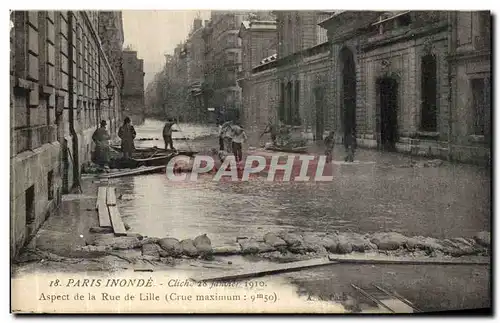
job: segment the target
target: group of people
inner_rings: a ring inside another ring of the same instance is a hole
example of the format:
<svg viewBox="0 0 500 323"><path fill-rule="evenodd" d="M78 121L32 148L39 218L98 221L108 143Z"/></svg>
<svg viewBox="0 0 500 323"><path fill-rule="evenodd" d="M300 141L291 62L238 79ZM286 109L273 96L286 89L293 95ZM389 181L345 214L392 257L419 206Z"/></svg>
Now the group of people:
<svg viewBox="0 0 500 323"><path fill-rule="evenodd" d="M111 149L110 144L111 137L107 129L107 122L103 119L100 123L100 127L93 133L92 139L95 145L95 149L93 161L97 164L106 168L109 165ZM123 124L118 131L118 135L121 139L121 147L124 159L132 157L132 154L135 149L134 142L136 136L136 132L129 117L125 117Z"/></svg>
<svg viewBox="0 0 500 323"><path fill-rule="evenodd" d="M231 120L219 125L219 151L226 151L235 155L236 162L240 162L242 159L243 152L242 154L243 143L247 141L248 139L247 135L244 129L240 125L235 123Z"/></svg>

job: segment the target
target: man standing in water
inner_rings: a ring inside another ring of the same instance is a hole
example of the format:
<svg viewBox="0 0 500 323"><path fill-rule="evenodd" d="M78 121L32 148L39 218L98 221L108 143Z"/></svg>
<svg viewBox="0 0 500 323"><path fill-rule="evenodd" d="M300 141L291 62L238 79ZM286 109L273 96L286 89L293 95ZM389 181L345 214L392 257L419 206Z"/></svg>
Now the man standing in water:
<svg viewBox="0 0 500 323"><path fill-rule="evenodd" d="M100 124L100 128L97 129L93 134L92 139L95 144L95 163L104 168L109 168L109 141L111 138L106 128L107 122L103 119Z"/></svg>
<svg viewBox="0 0 500 323"><path fill-rule="evenodd" d="M233 121L231 120L226 122L222 125L221 130L223 138L224 146L227 152L231 153L232 151L232 131Z"/></svg>
<svg viewBox="0 0 500 323"><path fill-rule="evenodd" d="M129 117L126 117L122 126L119 128L118 135L121 139L121 146L124 157L125 158L131 158L133 152L135 148L134 144L134 140L136 136L136 132L133 126L131 125L131 121Z"/></svg>
<svg viewBox="0 0 500 323"><path fill-rule="evenodd" d="M163 137L165 144L165 150L169 149L168 148L169 145L170 147L170 149L175 150L174 146L173 148L172 130L173 132L172 128L175 123L172 118L169 118L163 129Z"/></svg>
<svg viewBox="0 0 500 323"><path fill-rule="evenodd" d="M232 149L237 163L241 161L242 159L242 144L247 140L247 136L246 133L240 125L235 125L233 126L232 127Z"/></svg>
<svg viewBox="0 0 500 323"><path fill-rule="evenodd" d="M264 131L260 136L261 137L265 134L270 133L271 138L273 146L276 146L277 134L277 127L273 121L274 120L270 119Z"/></svg>

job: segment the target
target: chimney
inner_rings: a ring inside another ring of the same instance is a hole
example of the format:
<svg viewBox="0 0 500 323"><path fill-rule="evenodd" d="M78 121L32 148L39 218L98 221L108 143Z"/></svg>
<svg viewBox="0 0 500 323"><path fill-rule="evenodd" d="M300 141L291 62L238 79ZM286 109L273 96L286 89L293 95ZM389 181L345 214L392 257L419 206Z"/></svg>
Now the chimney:
<svg viewBox="0 0 500 323"><path fill-rule="evenodd" d="M206 28L209 24L209 20L204 20L204 24Z"/></svg>
<svg viewBox="0 0 500 323"><path fill-rule="evenodd" d="M194 31L197 30L202 27L202 20L198 18L194 19L193 29Z"/></svg>

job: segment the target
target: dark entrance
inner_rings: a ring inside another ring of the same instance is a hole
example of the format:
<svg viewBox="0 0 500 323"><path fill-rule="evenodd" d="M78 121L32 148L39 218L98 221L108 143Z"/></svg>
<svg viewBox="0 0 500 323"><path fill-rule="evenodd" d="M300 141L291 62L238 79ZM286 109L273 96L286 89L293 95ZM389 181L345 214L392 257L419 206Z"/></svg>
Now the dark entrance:
<svg viewBox="0 0 500 323"><path fill-rule="evenodd" d="M351 133L355 133L356 121L356 74L354 56L352 52L347 48L343 48L340 53L340 57L342 76L342 100L341 104L342 108L342 117L344 136ZM344 137L344 144L346 141Z"/></svg>
<svg viewBox="0 0 500 323"><path fill-rule="evenodd" d="M316 87L314 90L315 103L316 111L316 119L315 136L315 140L321 140L323 139L324 127L324 105L323 107L324 99L324 89L321 87Z"/></svg>
<svg viewBox="0 0 500 323"><path fill-rule="evenodd" d="M378 126L379 138L378 143L380 148L387 150L395 150L395 144L398 140L397 129L398 92L398 84L396 79L389 77L379 78L377 82L377 94L378 100L379 122Z"/></svg>

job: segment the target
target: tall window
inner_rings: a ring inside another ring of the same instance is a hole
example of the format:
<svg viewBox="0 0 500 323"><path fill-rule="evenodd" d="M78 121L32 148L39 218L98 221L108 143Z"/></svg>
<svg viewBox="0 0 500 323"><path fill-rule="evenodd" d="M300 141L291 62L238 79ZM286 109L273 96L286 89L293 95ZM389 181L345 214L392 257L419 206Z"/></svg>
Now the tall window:
<svg viewBox="0 0 500 323"><path fill-rule="evenodd" d="M279 117L280 121L285 121L285 102L286 88L284 83L282 81L280 84L280 96L279 113Z"/></svg>
<svg viewBox="0 0 500 323"><path fill-rule="evenodd" d="M294 98L293 107L292 120L294 125L299 125L301 124L300 115L300 81L296 79L295 83Z"/></svg>
<svg viewBox="0 0 500 323"><path fill-rule="evenodd" d="M287 84L286 88L287 102L287 109L286 107L287 113L287 117L285 121L288 124L290 124L292 120L292 104L293 106L292 88L293 84L290 80Z"/></svg>
<svg viewBox="0 0 500 323"><path fill-rule="evenodd" d="M421 69L421 79L422 83L421 88L422 110L421 121L421 130L426 131L437 131L437 88L436 65L436 59L434 55L427 55L422 58Z"/></svg>
<svg viewBox="0 0 500 323"><path fill-rule="evenodd" d="M490 102L487 79L479 78L477 79L472 79L470 83L471 84L472 96L473 122L473 134L478 135L485 135L485 116L489 107L489 100Z"/></svg>

